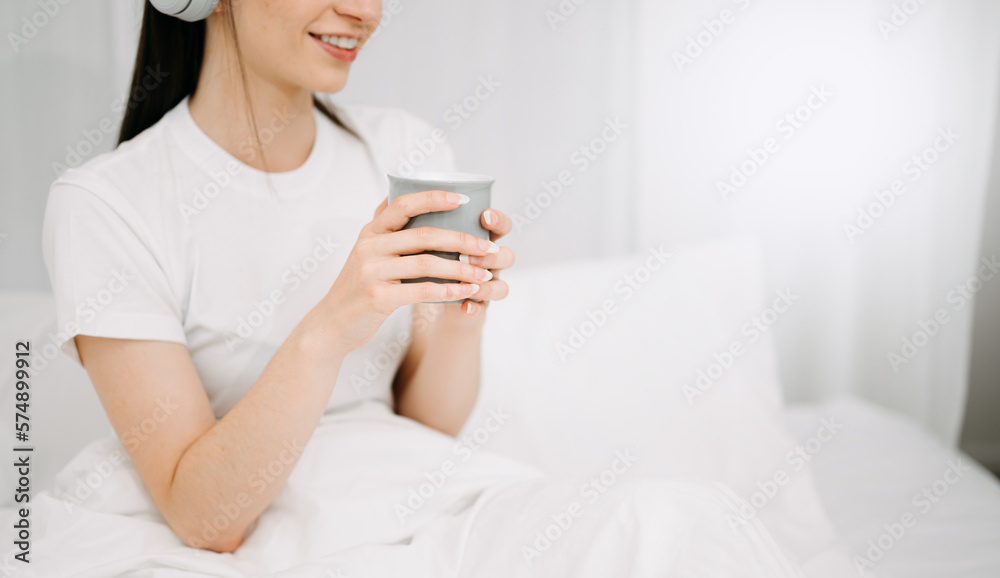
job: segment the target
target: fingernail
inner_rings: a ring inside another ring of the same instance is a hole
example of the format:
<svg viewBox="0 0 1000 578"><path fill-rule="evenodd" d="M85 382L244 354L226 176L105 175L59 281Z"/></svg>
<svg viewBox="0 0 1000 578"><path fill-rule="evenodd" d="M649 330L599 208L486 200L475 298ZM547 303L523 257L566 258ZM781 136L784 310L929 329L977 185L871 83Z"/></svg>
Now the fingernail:
<svg viewBox="0 0 1000 578"><path fill-rule="evenodd" d="M445 196L448 202L460 204L460 205L469 202L470 198L463 194L450 192Z"/></svg>
<svg viewBox="0 0 1000 578"><path fill-rule="evenodd" d="M484 220L488 226L492 226L495 222L495 216L491 210L486 210L484 213Z"/></svg>
<svg viewBox="0 0 1000 578"><path fill-rule="evenodd" d="M468 301L467 302L466 313L471 316L476 314L477 308L478 306L473 303L474 302Z"/></svg>
<svg viewBox="0 0 1000 578"><path fill-rule="evenodd" d="M487 269L482 269L477 273L481 280L486 281L492 280L493 276L492 272Z"/></svg>
<svg viewBox="0 0 1000 578"><path fill-rule="evenodd" d="M479 242L480 248L486 251L491 254L497 253L500 247L491 241L484 239L480 239Z"/></svg>
<svg viewBox="0 0 1000 578"><path fill-rule="evenodd" d="M460 254L459 259L460 262L466 263L474 265L478 265L480 262L480 257L471 255Z"/></svg>
<svg viewBox="0 0 1000 578"><path fill-rule="evenodd" d="M475 294L479 289L479 285L477 284L469 284L469 291L468 291L470 295Z"/></svg>

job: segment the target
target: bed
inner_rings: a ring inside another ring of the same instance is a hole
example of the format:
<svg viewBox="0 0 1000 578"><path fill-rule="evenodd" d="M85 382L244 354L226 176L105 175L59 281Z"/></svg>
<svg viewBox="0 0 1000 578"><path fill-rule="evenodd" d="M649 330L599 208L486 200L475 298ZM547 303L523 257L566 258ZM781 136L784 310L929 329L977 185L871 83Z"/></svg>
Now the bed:
<svg viewBox="0 0 1000 578"><path fill-rule="evenodd" d="M764 295L759 256L752 242L728 241L685 248L653 247L631 256L570 262L548 267L504 272L513 289L509 299L491 305L484 343L482 394L463 434L471 436L491 411L501 408L512 417L485 448L555 475L585 478L604 467L610 456L624 449L640 457L632 475L653 477L690 476L724 481L746 502L745 519L759 518L812 578L858 575L907 578L1000 576L1000 484L993 475L910 420L855 396L808 404L785 404L777 371L777 355L769 332L740 332L747 319L780 302L782 295ZM82 448L113 433L84 372L65 357L44 349L54 328L51 294L8 293L0 295L5 348L28 337L49 361L33 381L32 429L37 461L32 474L33 492L54 489L57 472ZM10 355L2 357L2 415L13 415ZM13 487L9 469L2 469L4 487ZM13 568L6 559L0 568Z"/></svg>
<svg viewBox="0 0 1000 578"><path fill-rule="evenodd" d="M865 557L879 539L890 546L876 566L874 575L922 578L946 576L987 578L1000 575L1000 487L995 476L962 452L946 446L925 430L899 415L852 396L823 403L792 405L786 411L786 424L794 437L804 438L824 416L835 414L850 427L829 450L817 456L812 463L816 484L831 521L852 553ZM913 498L943 478L953 463L970 468L960 477L953 473L947 490L936 503L922 496L914 506ZM897 524L906 511L914 514L915 522L900 538L888 540L885 525Z"/></svg>

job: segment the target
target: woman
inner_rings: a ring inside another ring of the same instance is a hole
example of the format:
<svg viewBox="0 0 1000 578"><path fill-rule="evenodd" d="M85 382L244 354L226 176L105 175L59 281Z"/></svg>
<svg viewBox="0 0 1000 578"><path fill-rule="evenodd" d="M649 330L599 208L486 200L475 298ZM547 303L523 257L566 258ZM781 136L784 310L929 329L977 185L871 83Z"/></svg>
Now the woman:
<svg viewBox="0 0 1000 578"><path fill-rule="evenodd" d="M268 551L250 567L271 572L362 550L367 574L405 570L416 574L508 575L547 568L558 576L610 570L615 575L712 568L750 575L797 575L758 523L747 530L729 528L724 518L738 510L730 492L707 484L638 482L622 484L588 511L560 543L563 553L542 556L552 540L534 538L549 516L565 527L565 487L545 481L534 470L479 452L456 474L444 462L477 397L481 334L489 301L506 298L508 286L497 274L515 263L512 250L462 234L434 228L400 230L411 216L458 207L466 198L439 190L413 194L386 205L384 172L431 133L431 126L400 110L355 107L333 110L312 95L342 90L352 62L381 18L380 0L222 0L204 21L186 22L146 6L131 92L117 150L68 173L53 185L45 222L45 252L66 339L63 349L83 363L157 513L184 545L249 560L252 552ZM509 217L491 208L480 219L496 242L512 229ZM451 150L441 143L420 170L454 170ZM303 538L279 542L289 526L308 519L313 530ZM405 499L424 479L433 481L433 498ZM461 262L414 255L425 250L460 252ZM128 570L123 551L103 561L105 569ZM108 484L103 508L120 515L122 507ZM459 280L454 284L399 282L427 276ZM134 561L152 547L152 538L127 551ZM377 354L390 357L390 363L371 364ZM679 544L650 543L672 535ZM423 304L459 300L461 305Z"/></svg>

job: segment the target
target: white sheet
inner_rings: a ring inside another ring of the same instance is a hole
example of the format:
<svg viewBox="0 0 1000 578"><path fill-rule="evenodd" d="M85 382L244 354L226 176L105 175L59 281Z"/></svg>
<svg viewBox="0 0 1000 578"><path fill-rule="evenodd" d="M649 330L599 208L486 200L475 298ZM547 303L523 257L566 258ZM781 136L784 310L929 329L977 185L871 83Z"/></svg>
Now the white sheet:
<svg viewBox="0 0 1000 578"><path fill-rule="evenodd" d="M876 542L887 532L884 525L898 523L905 512L914 515L914 522L865 575L887 578L997 578L1000 574L1000 482L971 458L944 445L922 428L896 414L855 398L845 398L823 404L791 406L786 410L787 424L794 437L802 439L811 434L821 418L833 415L844 424L843 431L812 460L814 477L829 517L845 541L852 556L868 557L869 540ZM948 488L935 504L926 498L913 499L926 487L932 488L939 479L938 489ZM946 476L957 483L949 484L944 473L957 461L960 471L969 468L960 478L955 472Z"/></svg>
<svg viewBox="0 0 1000 578"><path fill-rule="evenodd" d="M736 527L729 523L742 504L739 497L719 483L680 478L655 481L628 477L628 458L607 464L618 471L594 500L579 491L581 481L545 479L536 469L472 447L391 413L386 407L372 402L356 412L327 415L304 451L285 488L261 517L254 531L234 554L217 554L184 547L157 513L129 460L102 470L121 446L113 437L93 443L58 476L56 496L45 492L33 498L34 538L30 571L15 575L45 578L127 576L150 578L208 576L365 576L369 577L516 576L705 576L802 577L756 518ZM395 504L406 504L408 490L430 481L425 472L451 472L415 513L402 515ZM71 507L58 497L97 471L102 478L89 497ZM539 545L537 531L547 532L555 514L566 527L537 558L523 548ZM3 544L11 544L11 509L2 511ZM457 464L445 469L445 459Z"/></svg>
<svg viewBox="0 0 1000 578"><path fill-rule="evenodd" d="M756 252L742 243L675 249L669 260L646 278L640 268L658 262L653 251L625 258L570 263L510 273L508 279L517 290L508 299L494 304L484 337L483 380L479 402L463 434L474 434L498 405L512 416L502 430L491 434L487 451L515 460L550 476L586 479L612 466L617 451L629 451L640 459L622 478L607 502L586 503L588 515L580 517L578 544L567 537L557 545L573 557L547 552L544 562L559 565L570 559L593 570L602 567L584 555L595 551L598 527L605 528L611 546L625 547L633 537L636 549L668 555L680 545L666 534L693 509L708 525L703 534L710 539L723 496L716 490L679 491L677 477L719 480L741 498L751 500L761 484L780 471L792 473L790 479L759 513L742 507L735 522L751 517L753 529L762 523L789 558L801 564L809 578L838 578L852 572L823 510L808 468L792 469L785 456L795 445L781 424L781 401L769 331L751 342L739 329L771 302L751 289L760 286ZM465 549L462 565L489 564L472 575L492 576L519 557L498 552L499 545L515 552L579 495L579 486L555 497L542 492L542 488L514 488L460 514L490 547L478 550L449 534L418 543L422 548L367 548L375 559L370 562L356 551L344 553L342 576L377 576L379 569L402 563L409 575L448 562L433 549L456 555ZM285 548L270 544L229 557L238 562L253 555L281 568L280 560L301 564L318 554L304 549L318 535L323 555L340 542L325 526L331 519L357 539L364 535L355 529L374 523L365 510L327 503L348 482L339 479L287 506L290 542ZM124 544L134 544L161 576L165 566L213 561L204 575L230 575L215 555L184 550L137 490L142 482L134 473L113 478L125 485L116 492L99 491L87 504L138 518L144 525L125 536ZM412 460L424 459L441 441L386 438L385 444L406 448L395 471L374 487L366 487L369 505L385 498L384 490L404 491L407 481L424 473ZM86 542L95 542L82 556L117 556L115 542L105 536L112 520L98 516L95 523L80 524L75 540L37 541L35 550L58 548L63 557ZM712 387L692 405L681 387L736 338L748 349ZM396 455L362 435L357 447L376 446L367 456L332 443L313 475L330 476L329 464L375 470ZM552 346L610 297L619 306L573 359L560 360ZM464 475L479 475L479 486L465 486L452 479L447 486L473 502L474 492L490 488L487 498L499 492L491 484L510 474L510 462L476 457L463 467ZM89 383L42 383L57 375L51 367L35 381L36 387L58 397L38 407L49 411ZM636 537L617 524L603 525L615 504L624 500L642 511ZM48 457L71 441L59 432L79 431L74 420L86 416L83 410L46 429L56 436L44 453ZM92 455L90 465L78 461L62 476L62 488L75 488L78 478L102 467ZM644 282L634 295L616 292L619 282L633 277ZM633 569L603 569L613 576L642 575L645 561ZM562 566L546 574L534 566L534 575L580 575L581 571ZM36 526L63 524L65 517L37 516ZM367 536L383 546L407 535ZM732 548L734 544L698 537L696 543ZM337 435L355 436L355 429L342 427ZM639 477L658 477L660 482L640 483ZM624 498L638 484L640 497ZM305 524L309 534L304 539L297 524ZM422 535L429 538L441 529L427 529ZM434 563L414 553L437 557ZM115 497L102 505L101 496Z"/></svg>

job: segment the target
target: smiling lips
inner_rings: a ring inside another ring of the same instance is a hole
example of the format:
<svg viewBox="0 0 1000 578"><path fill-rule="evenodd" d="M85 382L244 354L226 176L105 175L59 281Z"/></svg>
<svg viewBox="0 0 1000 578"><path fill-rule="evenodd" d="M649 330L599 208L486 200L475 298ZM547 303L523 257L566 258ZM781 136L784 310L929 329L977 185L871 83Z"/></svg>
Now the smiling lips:
<svg viewBox="0 0 1000 578"><path fill-rule="evenodd" d="M350 62L354 61L357 55L358 38L330 35L317 35L310 33L310 35L319 45L323 49L333 57L346 62Z"/></svg>

